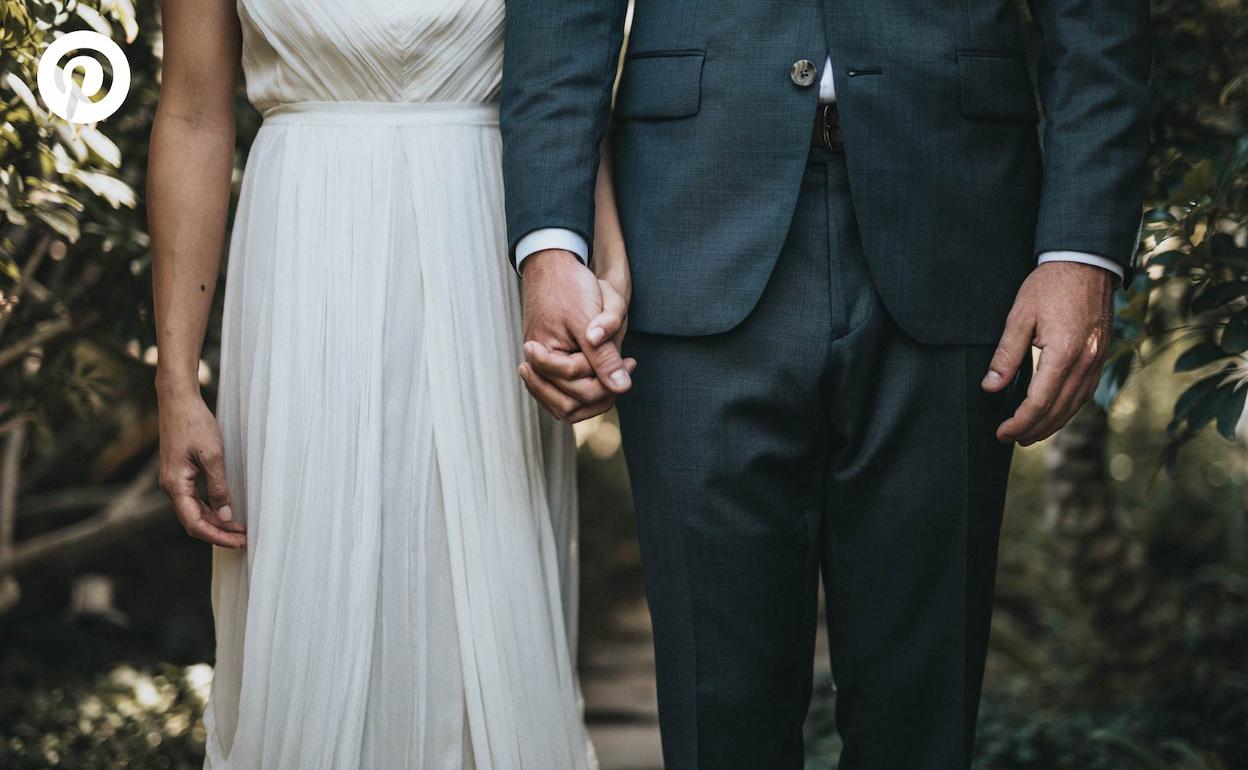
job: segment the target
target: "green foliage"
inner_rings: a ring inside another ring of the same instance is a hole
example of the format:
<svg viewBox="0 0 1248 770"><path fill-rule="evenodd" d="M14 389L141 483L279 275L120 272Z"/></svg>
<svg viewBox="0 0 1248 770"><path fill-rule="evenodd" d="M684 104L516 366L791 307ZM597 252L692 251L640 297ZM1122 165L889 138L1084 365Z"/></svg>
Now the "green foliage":
<svg viewBox="0 0 1248 770"><path fill-rule="evenodd" d="M1248 681L1232 680L1213 687L1178 687L1156 702L1130 699L1129 694L1110 708L1087 703L1056 711L1035 708L1017 700L988 699L980 713L975 768L985 770L1217 770L1240 770L1248 753L1248 734L1242 728L1248 724Z"/></svg>
<svg viewBox="0 0 1248 770"><path fill-rule="evenodd" d="M190 770L202 767L205 736L202 717L212 670L203 664L183 668L166 664L149 671L120 666L88 684L22 693L19 698L0 699L0 766L9 770L43 770L49 767L83 770L129 767L176 770Z"/></svg>
<svg viewBox="0 0 1248 770"><path fill-rule="evenodd" d="M1241 1L1157 0L1153 4L1156 35L1153 87L1154 95L1153 132L1155 145L1143 240L1147 261L1119 305L1118 338L1097 397L1104 406L1116 395L1136 364L1148 362L1159 350L1174 346L1184 349L1175 366L1176 373L1209 371L1180 395L1169 430L1172 437L1171 461L1181 446L1211 424L1227 439L1234 439L1248 390L1248 225L1248 8Z"/></svg>
<svg viewBox="0 0 1248 770"><path fill-rule="evenodd" d="M158 96L162 44L155 0L0 0L0 227L0 394L0 428L19 418L33 427L21 474L21 492L125 478L150 456L155 446L155 402L152 379L155 357L149 243L143 197L148 141ZM120 111L96 126L74 126L48 114L32 91L39 54L61 33L88 28L111 36L123 49L133 70L129 94ZM240 110L238 169L259 117L246 106ZM209 401L219 324L213 320L204 352ZM247 104L240 87L239 105Z"/></svg>
<svg viewBox="0 0 1248 770"><path fill-rule="evenodd" d="M0 70L3 74L2 129L0 133L0 210L10 224L28 235L36 219L53 234L73 244L82 236L81 220L93 199L112 208L134 208L138 199L132 186L115 174L123 161L119 146L94 126L72 127L45 111L32 90L40 52L54 38L48 32L87 26L105 34L112 34L111 19L127 32L127 42L133 42L138 27L130 0L105 0L95 3L4 0ZM15 280L19 276L16 248L0 250L0 268Z"/></svg>
<svg viewBox="0 0 1248 770"><path fill-rule="evenodd" d="M1248 751L1248 734L1235 728L1247 724L1248 683L1226 684L1212 692L1179 691L1160 704L1136 704L1109 710L1085 706L1055 711L1030 707L1013 699L998 701L990 699L982 707L977 730L976 753L972 766L976 770L1242 770ZM821 770L835 766L841 750L841 742L834 732L835 690L826 676L817 682L807 726L807 770ZM1196 744L1217 748L1196 749Z"/></svg>
<svg viewBox="0 0 1248 770"><path fill-rule="evenodd" d="M139 29L155 30L153 3L145 4L142 18L130 0L3 0L3 44L0 48L0 393L0 425L17 418L32 422L34 430L22 488L35 488L45 478L56 476L62 484L88 471L101 481L144 446L138 441L130 452L119 451L106 467L88 468L82 463L130 429L150 408L150 367L141 358L153 343L146 234L140 195L152 104L156 94L158 36L139 36ZM120 111L100 126L74 126L46 112L33 90L39 55L59 33L89 28L110 36L123 46L133 71L130 95Z"/></svg>

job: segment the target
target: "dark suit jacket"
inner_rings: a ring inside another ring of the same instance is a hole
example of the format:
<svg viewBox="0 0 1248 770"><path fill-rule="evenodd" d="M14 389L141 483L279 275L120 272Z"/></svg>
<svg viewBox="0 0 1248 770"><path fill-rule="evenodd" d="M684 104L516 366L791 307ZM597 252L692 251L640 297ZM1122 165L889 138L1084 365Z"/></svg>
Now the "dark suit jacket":
<svg viewBox="0 0 1248 770"><path fill-rule="evenodd" d="M831 52L850 183L865 253L877 292L903 330L925 343L995 342L1017 289L1043 250L1073 250L1102 255L1128 267L1136 251L1148 141L1148 0L1031 0L1032 12L1045 40L1038 88L1045 113L1042 162L1035 93L1024 57L1022 31L1011 0L639 0L615 109L616 192L633 274L632 327L647 332L693 335L723 332L741 321L755 305L785 240L809 149L819 87L797 85L789 76L794 61L806 59L820 65ZM627 0L508 0L501 119L510 244L539 227L564 227L592 240L594 184L600 140L606 128Z"/></svg>

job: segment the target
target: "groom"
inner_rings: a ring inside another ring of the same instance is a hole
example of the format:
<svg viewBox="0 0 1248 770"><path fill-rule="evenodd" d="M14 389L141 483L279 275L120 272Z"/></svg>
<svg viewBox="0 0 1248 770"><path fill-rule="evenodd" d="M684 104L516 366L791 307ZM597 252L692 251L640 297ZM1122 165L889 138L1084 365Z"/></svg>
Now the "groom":
<svg viewBox="0 0 1248 770"><path fill-rule="evenodd" d="M1045 152L1041 155L1036 101L1012 0L933 3L886 0L650 0L638 4L614 111L615 190L633 278L628 351L639 363L631 382L610 342L579 345L620 404L656 645L666 770L785 770L803 765L802 727L810 696L818 580L824 579L844 770L944 770L969 766L988 637L998 536L1012 444L1037 442L1057 431L1092 393L1105 355L1112 289L1130 269L1138 237L1147 144L1149 46L1147 0L1031 0L1032 14L1045 39L1039 77ZM627 0L509 0L502 114L508 220L513 256L522 272L529 336L585 340L583 325L603 302L587 269L599 144L607 125ZM529 358L537 375L556 381L561 372ZM1031 346L1042 349L1033 378Z"/></svg>

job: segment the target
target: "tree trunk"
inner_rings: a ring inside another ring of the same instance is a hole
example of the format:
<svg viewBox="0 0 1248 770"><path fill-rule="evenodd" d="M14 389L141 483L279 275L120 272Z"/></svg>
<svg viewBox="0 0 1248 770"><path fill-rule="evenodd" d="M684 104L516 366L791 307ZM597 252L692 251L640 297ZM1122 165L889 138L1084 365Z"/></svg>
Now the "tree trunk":
<svg viewBox="0 0 1248 770"><path fill-rule="evenodd" d="M1170 619L1174 613L1159 596L1143 543L1116 506L1108 468L1107 447L1108 420L1105 410L1090 402L1056 435L1048 456L1049 506L1048 519L1060 552L1070 572L1076 593L1091 613L1092 627L1102 643L1101 661L1115 668L1142 669L1166 654L1172 640Z"/></svg>

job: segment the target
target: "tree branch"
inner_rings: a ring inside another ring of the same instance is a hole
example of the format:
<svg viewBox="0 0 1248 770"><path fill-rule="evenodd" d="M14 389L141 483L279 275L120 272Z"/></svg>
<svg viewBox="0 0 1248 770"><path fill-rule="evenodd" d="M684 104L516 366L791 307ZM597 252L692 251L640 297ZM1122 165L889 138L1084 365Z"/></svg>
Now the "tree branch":
<svg viewBox="0 0 1248 770"><path fill-rule="evenodd" d="M18 573L38 563L53 557L60 559L76 556L132 536L137 528L156 522L169 511L169 502L164 493L156 489L158 460L154 459L136 478L127 484L110 504L88 519L31 538L15 545L11 552L0 557L0 576Z"/></svg>

